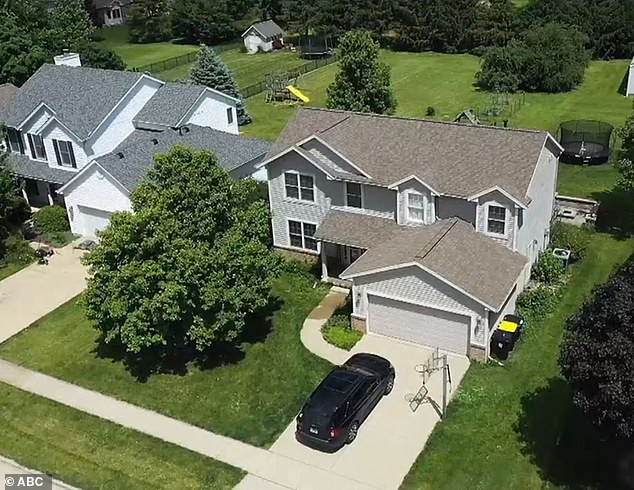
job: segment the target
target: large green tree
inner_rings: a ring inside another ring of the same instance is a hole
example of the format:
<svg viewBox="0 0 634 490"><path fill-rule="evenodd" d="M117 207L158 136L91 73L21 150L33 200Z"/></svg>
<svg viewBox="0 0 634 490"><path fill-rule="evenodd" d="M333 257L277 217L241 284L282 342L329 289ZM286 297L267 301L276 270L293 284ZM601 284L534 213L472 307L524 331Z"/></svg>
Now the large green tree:
<svg viewBox="0 0 634 490"><path fill-rule="evenodd" d="M214 44L231 39L240 34L238 26L246 14L249 8L249 4L243 1L223 0L181 0L173 3L172 10L173 37L182 38L189 42L196 42Z"/></svg>
<svg viewBox="0 0 634 490"><path fill-rule="evenodd" d="M168 153L155 156L155 165L131 196L134 213L115 213L109 227L101 233L99 247L85 258L91 274L83 300L88 316L103 335L105 342L121 343L128 352L136 354L156 353L167 356L184 349L202 352L219 343L237 341L249 318L260 313L268 305L272 282L279 269L279 257L269 249L269 211L264 201L252 199L257 192L257 184L252 180L235 181L217 163L215 156L209 151L197 152L182 146L176 146Z"/></svg>
<svg viewBox="0 0 634 490"><path fill-rule="evenodd" d="M166 0L135 0L131 7L127 20L130 41L134 43L148 43L169 40L172 35L171 30L170 3Z"/></svg>
<svg viewBox="0 0 634 490"><path fill-rule="evenodd" d="M51 51L66 49L72 49L76 50L79 45L85 43L91 39L95 29L90 20L84 5L83 0L65 0L57 3L51 14L50 25L50 32L48 38Z"/></svg>
<svg viewBox="0 0 634 490"><path fill-rule="evenodd" d="M491 1L479 3L477 10L477 20L473 38L473 48L476 50L481 50L488 47L504 47L516 36L520 27L520 19L517 9L511 0L489 0Z"/></svg>
<svg viewBox="0 0 634 490"><path fill-rule="evenodd" d="M379 60L379 45L368 31L355 31L344 35L340 41L339 65L340 69L333 82L327 89L327 106L331 108L355 111L385 114L393 113L396 107L396 101L390 86L390 67Z"/></svg>
<svg viewBox="0 0 634 490"><path fill-rule="evenodd" d="M190 73L190 80L194 83L207 86L238 99L237 110L237 120L239 125L244 125L251 122L251 118L246 109L239 89L231 72L212 47L202 45L199 51L197 59L193 66Z"/></svg>
<svg viewBox="0 0 634 490"><path fill-rule="evenodd" d="M619 173L618 184L621 188L627 191L634 191L634 111L632 111L626 120L624 124L618 131L618 135L621 140L621 147L615 166Z"/></svg>
<svg viewBox="0 0 634 490"><path fill-rule="evenodd" d="M3 260L6 252L5 241L11 234L17 231L25 221L29 219L31 215L30 208L22 196L17 180L9 171L7 156L5 152L0 152L0 264Z"/></svg>

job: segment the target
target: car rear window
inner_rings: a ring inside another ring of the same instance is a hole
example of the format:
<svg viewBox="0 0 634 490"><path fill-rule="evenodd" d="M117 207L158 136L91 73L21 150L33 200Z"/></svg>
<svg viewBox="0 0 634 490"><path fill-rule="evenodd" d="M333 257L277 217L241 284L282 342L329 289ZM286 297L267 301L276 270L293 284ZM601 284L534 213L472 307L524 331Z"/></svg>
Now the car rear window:
<svg viewBox="0 0 634 490"><path fill-rule="evenodd" d="M323 387L328 389L342 393L347 392L354 383L357 380L358 376L351 372L343 371L335 371L328 376L324 382Z"/></svg>

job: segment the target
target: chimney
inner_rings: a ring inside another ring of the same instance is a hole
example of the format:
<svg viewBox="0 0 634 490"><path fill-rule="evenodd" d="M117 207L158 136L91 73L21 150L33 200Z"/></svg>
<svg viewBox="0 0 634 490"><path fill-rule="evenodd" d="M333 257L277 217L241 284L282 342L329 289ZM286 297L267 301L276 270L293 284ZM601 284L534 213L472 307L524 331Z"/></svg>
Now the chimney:
<svg viewBox="0 0 634 490"><path fill-rule="evenodd" d="M78 53L65 52L62 54L54 57L54 61L56 65L63 65L67 66L76 67L81 66L81 62L80 57Z"/></svg>

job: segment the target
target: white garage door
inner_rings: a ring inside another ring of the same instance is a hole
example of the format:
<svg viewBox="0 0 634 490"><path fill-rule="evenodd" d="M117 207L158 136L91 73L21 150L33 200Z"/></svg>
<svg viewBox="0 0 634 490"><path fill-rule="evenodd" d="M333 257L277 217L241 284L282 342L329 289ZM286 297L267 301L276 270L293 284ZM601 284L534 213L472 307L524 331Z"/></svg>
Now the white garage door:
<svg viewBox="0 0 634 490"><path fill-rule="evenodd" d="M432 347L437 347L443 350L467 355L470 324L470 317L372 295L368 295L368 328L370 332L384 335Z"/></svg>
<svg viewBox="0 0 634 490"><path fill-rule="evenodd" d="M82 233L85 236L89 236L93 237L96 236L96 231L102 230L108 226L112 213L107 211L97 209L83 206L78 206L78 209L83 230Z"/></svg>

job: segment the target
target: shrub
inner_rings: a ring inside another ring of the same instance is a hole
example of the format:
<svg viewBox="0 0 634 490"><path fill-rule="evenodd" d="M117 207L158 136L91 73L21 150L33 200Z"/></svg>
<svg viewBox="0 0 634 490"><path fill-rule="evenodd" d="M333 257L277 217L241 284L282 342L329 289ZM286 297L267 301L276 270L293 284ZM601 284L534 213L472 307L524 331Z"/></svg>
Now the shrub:
<svg viewBox="0 0 634 490"><path fill-rule="evenodd" d="M538 261L533 265L531 274L533 279L547 285L554 285L561 281L565 273L565 268L562 260L554 256L551 250L545 250L539 254Z"/></svg>
<svg viewBox="0 0 634 490"><path fill-rule="evenodd" d="M69 231L64 232L56 232L46 233L41 236L41 241L53 247L58 248L62 247L70 243L75 239L75 235Z"/></svg>
<svg viewBox="0 0 634 490"><path fill-rule="evenodd" d="M63 207L55 205L56 206L50 206L44 207L35 213L33 219L35 227L42 233L54 233L71 231L66 211Z"/></svg>
<svg viewBox="0 0 634 490"><path fill-rule="evenodd" d="M528 318L539 316L552 312L561 296L559 288L541 285L526 290L518 296L516 304L517 308L521 315Z"/></svg>
<svg viewBox="0 0 634 490"><path fill-rule="evenodd" d="M13 235L8 237L4 244L6 252L6 261L19 264L26 264L34 260L35 256L35 251L30 246L28 242L18 235Z"/></svg>
<svg viewBox="0 0 634 490"><path fill-rule="evenodd" d="M331 344L342 349L349 350L360 340L363 335L362 332L352 329L350 322L350 317L347 315L336 314L331 317L324 325L322 328L322 333L325 340Z"/></svg>
<svg viewBox="0 0 634 490"><path fill-rule="evenodd" d="M567 223L557 222L554 227L551 238L551 247L571 250L572 260L580 260L584 258L593 233L591 229L578 227Z"/></svg>
<svg viewBox="0 0 634 490"><path fill-rule="evenodd" d="M426 110L426 116L432 117L435 116L436 112L435 108L432 106L428 106Z"/></svg>

